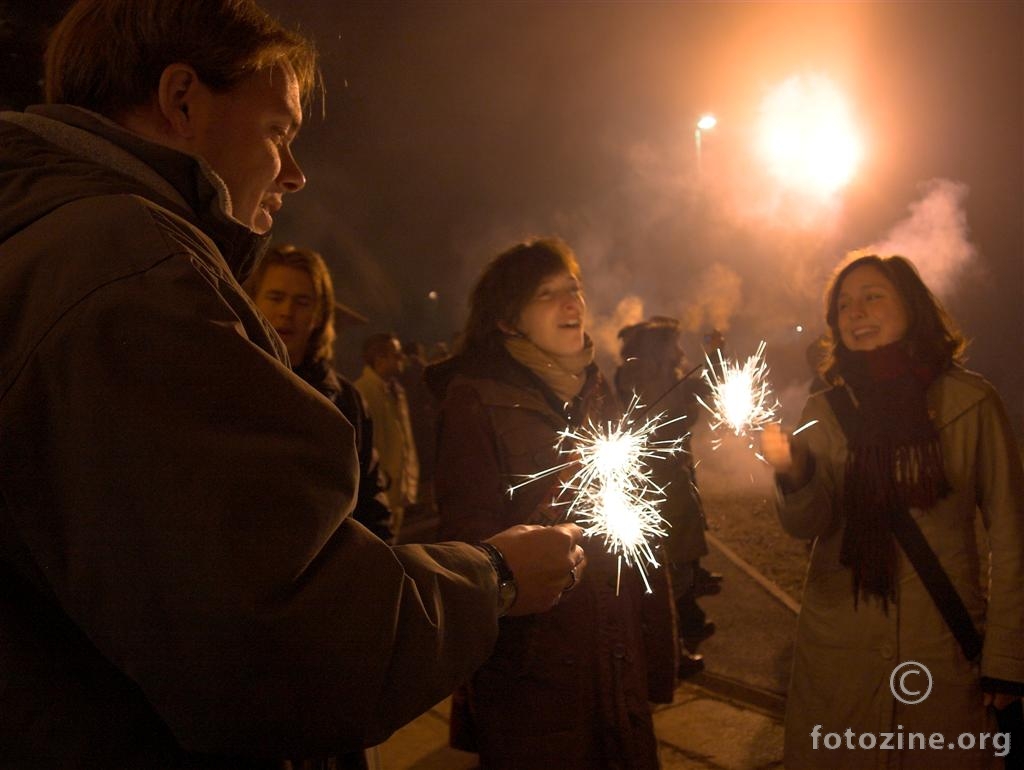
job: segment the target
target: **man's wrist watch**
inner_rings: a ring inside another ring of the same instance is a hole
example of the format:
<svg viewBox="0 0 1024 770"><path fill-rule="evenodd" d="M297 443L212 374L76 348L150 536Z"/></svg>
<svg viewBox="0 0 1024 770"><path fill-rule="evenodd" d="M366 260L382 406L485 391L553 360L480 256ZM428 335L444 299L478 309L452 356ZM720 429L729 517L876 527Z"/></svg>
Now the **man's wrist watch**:
<svg viewBox="0 0 1024 770"><path fill-rule="evenodd" d="M516 601L518 588L514 575L500 550L492 544L487 542L480 542L476 544L487 556L497 577L498 593L498 603L499 617L504 616L509 611Z"/></svg>

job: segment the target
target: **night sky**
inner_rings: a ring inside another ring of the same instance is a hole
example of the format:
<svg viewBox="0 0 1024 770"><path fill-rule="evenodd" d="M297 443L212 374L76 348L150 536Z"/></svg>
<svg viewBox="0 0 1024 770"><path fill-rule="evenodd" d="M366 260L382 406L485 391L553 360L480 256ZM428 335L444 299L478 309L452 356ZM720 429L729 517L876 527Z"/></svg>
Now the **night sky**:
<svg viewBox="0 0 1024 770"><path fill-rule="evenodd" d="M463 323L467 292L486 260L524 237L557 233L568 241L581 257L594 337L606 369L614 362L616 329L654 313L683 318L690 357L699 357L699 337L714 325L726 331L731 352L746 357L765 339L774 383L788 413L800 409L808 378L803 349L823 328L821 296L827 275L847 250L872 246L910 256L973 341L968 364L997 384L1021 432L1024 420L1024 2L801 4L659 2L336 2L324 0L274 0L264 5L317 40L326 84L326 117L310 116L294 148L310 182L302 193L287 198L275 229L278 238L319 249L331 265L340 299L371 318L371 326L344 330L338 349L344 371L353 375L363 335L387 328L428 343L449 338ZM780 188L751 149L765 94L796 75L825 77L845 95L866 152L852 183L829 200L809 200ZM699 175L694 124L704 111L715 113L720 125L704 134Z"/></svg>
<svg viewBox="0 0 1024 770"><path fill-rule="evenodd" d="M525 236L558 233L576 249L583 267L594 333L605 363L615 360L614 334L621 324L654 314L672 314L687 322L690 356L698 355L699 336L712 326L725 327L733 354L745 356L764 338L780 395L807 382L803 348L822 329L821 294L830 269L850 249L886 245L912 258L972 339L969 364L997 383L1020 428L1024 404L1021 345L1024 327L1024 5L1017 3L752 4L741 3L491 2L337 3L282 0L267 5L314 37L322 52L327 93L325 119L311 118L295 146L310 182L277 219L279 237L319 248L332 265L341 298L370 317L372 329L392 329L428 342L448 338L463 322L468 289L488 258ZM772 87L797 74L826 76L845 94L866 153L853 182L827 202L802 200L778 189L751 150L761 101ZM704 110L715 113L720 125L703 135L699 177L693 127ZM343 361L350 361L366 328L343 335Z"/></svg>

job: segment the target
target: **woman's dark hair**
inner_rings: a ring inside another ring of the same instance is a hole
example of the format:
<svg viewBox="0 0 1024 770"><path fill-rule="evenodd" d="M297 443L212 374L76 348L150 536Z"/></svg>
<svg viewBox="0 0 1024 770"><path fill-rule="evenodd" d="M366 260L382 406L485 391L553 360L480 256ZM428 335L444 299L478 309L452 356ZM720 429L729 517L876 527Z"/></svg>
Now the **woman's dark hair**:
<svg viewBox="0 0 1024 770"><path fill-rule="evenodd" d="M840 382L843 363L850 352L842 341L838 326L838 300L843 281L854 270L863 266L873 266L882 272L894 286L906 309L908 326L904 339L912 359L937 367L941 371L954 363L963 363L966 340L940 302L922 281L916 269L909 260L901 256L854 255L846 260L836 269L825 292L826 316L828 331L826 344L827 352L820 365L823 378L832 385Z"/></svg>
<svg viewBox="0 0 1024 770"><path fill-rule="evenodd" d="M533 297L539 285L547 278L566 271L579 279L580 269L572 249L560 238L546 237L522 242L501 253L488 264L473 289L470 298L470 312L457 352L466 352L487 347L500 337L499 322L515 326L521 312Z"/></svg>

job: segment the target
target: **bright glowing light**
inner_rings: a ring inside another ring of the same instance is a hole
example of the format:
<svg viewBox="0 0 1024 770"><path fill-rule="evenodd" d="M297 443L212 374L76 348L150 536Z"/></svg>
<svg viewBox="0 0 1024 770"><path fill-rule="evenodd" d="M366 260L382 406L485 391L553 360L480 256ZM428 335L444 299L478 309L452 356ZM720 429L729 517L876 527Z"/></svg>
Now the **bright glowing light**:
<svg viewBox="0 0 1024 770"><path fill-rule="evenodd" d="M795 436L803 431L811 427L819 422L816 418L806 423L792 432L791 436Z"/></svg>
<svg viewBox="0 0 1024 770"><path fill-rule="evenodd" d="M602 537L609 552L619 556L619 570L623 562L638 569L649 593L651 589L645 568L658 566L650 544L650 539L664 537L667 533L659 509L665 499L664 490L652 481L649 462L653 459L665 458L683 451L684 437L657 441L653 435L660 428L684 417L665 420L665 413L639 421L644 411L635 396L624 414L618 421L561 431L555 446L559 455L570 458L565 463L528 475L524 481L509 488L509 495L525 484L571 469L573 474L561 483L555 505L566 506L565 518L578 524L588 537Z"/></svg>
<svg viewBox="0 0 1024 770"><path fill-rule="evenodd" d="M698 400L711 415L710 427L713 432L724 426L739 437L761 429L765 423L771 420L779 406L778 401L773 399L767 380L768 368L764 358L766 344L763 340L756 351L742 366L723 357L721 351L717 350L718 362L717 368L709 359L702 375L710 387L709 404L698 396ZM717 449L722 440L717 438L713 442L713 448Z"/></svg>
<svg viewBox="0 0 1024 770"><path fill-rule="evenodd" d="M769 93L762 103L759 136L759 149L773 175L787 186L817 195L828 196L845 186L852 178L863 155L863 146L854 128L847 102L837 87L828 79L819 75L792 76Z"/></svg>
<svg viewBox="0 0 1024 770"><path fill-rule="evenodd" d="M697 128L703 131L709 130L713 128L717 125L717 120L712 114L706 114L701 116L697 123Z"/></svg>

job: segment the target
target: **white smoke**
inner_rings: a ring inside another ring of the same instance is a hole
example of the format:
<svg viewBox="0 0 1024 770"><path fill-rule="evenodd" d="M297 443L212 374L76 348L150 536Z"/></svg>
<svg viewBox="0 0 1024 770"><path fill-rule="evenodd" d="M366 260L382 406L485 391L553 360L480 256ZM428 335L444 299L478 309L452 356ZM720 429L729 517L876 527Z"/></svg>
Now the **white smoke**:
<svg viewBox="0 0 1024 770"><path fill-rule="evenodd" d="M587 326L595 347L595 356L602 371L609 375L614 371L618 364L618 357L620 345L617 332L624 327L641 322L644 318L644 301L636 295L627 295L618 302L611 316L594 315L588 322Z"/></svg>
<svg viewBox="0 0 1024 770"><path fill-rule="evenodd" d="M720 263L713 263L702 271L694 283L693 299L682 306L680 316L683 327L690 332L696 332L708 328L714 328L724 332L729 329L730 320L743 300L742 289L742 278L737 272Z"/></svg>
<svg viewBox="0 0 1024 770"><path fill-rule="evenodd" d="M976 250L969 240L969 230L964 204L969 191L966 184L944 179L933 179L920 185L924 197L909 206L909 216L894 226L882 240L858 251L886 256L897 254L907 257L915 264L924 282L937 295L947 295L966 264L975 258Z"/></svg>

